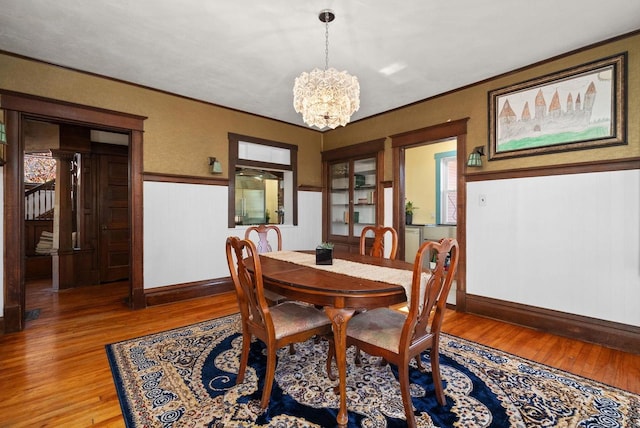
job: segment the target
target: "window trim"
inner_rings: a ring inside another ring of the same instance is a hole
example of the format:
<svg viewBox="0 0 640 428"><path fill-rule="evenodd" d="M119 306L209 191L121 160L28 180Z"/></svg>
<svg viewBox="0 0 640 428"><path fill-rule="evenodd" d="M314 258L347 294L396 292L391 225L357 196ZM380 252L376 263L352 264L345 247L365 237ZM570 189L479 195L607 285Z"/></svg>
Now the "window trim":
<svg viewBox="0 0 640 428"><path fill-rule="evenodd" d="M235 219L235 175L236 167L249 167L257 169L287 170L292 172L292 225L298 226L298 193L297 170L297 160L298 146L294 145L255 137L232 133L228 133L229 147L228 180L228 228L236 228ZM288 149L290 152L290 165L249 160L239 158L239 145L240 141L273 147Z"/></svg>
<svg viewBox="0 0 640 428"><path fill-rule="evenodd" d="M435 179L436 190L435 188L436 196L436 224L441 225L453 225L458 223L447 223L443 222L442 215L442 179L441 181L442 173L442 160L448 158L454 158L457 166L457 150L452 150L452 151L437 153L434 156L436 166L435 171L436 176Z"/></svg>

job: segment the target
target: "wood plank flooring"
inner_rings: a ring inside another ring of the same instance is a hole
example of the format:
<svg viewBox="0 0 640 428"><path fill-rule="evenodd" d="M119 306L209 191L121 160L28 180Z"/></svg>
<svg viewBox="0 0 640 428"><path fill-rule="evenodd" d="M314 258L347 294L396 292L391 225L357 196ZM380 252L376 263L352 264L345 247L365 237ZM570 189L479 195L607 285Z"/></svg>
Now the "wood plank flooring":
<svg viewBox="0 0 640 428"><path fill-rule="evenodd" d="M132 311L125 305L128 283L121 282L58 292L54 292L48 282L41 281L28 284L27 310L41 308L40 318L28 322L24 331L0 336L0 427L123 427L124 423L104 348L106 344L182 326L238 312L235 295L231 293L212 298L203 298ZM446 332L640 394L640 356L551 335L516 326L448 310L444 325Z"/></svg>

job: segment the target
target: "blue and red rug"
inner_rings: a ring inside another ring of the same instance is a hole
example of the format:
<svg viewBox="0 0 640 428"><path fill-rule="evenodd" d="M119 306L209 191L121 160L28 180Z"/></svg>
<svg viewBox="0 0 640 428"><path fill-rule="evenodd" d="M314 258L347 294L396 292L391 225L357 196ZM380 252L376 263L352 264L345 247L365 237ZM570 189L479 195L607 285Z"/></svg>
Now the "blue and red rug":
<svg viewBox="0 0 640 428"><path fill-rule="evenodd" d="M311 340L297 345L295 354L290 356L287 347L279 351L273 391L268 409L262 412L259 404L266 359L261 342L253 341L245 383L235 385L241 342L239 315L233 315L181 328L108 345L106 349L126 425L132 427L334 427L339 401L333 387L337 384L327 378L325 370L327 342ZM434 396L431 376L414 369L411 376L413 401L418 427L640 427L640 399L638 395L577 376L456 337L443 335L441 339L441 369L447 400L447 406L439 406ZM356 367L350 352L347 378L349 427L401 427L406 426L395 366L379 365L380 359L363 355L363 365ZM422 355L427 368L429 355Z"/></svg>

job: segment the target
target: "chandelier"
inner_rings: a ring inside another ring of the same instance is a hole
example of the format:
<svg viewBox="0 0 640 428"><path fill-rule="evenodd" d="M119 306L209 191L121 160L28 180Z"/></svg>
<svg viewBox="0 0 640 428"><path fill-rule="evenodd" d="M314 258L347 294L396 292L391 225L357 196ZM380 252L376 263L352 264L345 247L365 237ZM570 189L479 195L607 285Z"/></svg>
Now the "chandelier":
<svg viewBox="0 0 640 428"><path fill-rule="evenodd" d="M325 23L325 66L324 71L316 68L309 73L305 72L295 79L293 91L294 98L293 103L295 111L302 114L303 120L308 126L315 126L320 129L327 127L334 129L338 126L345 126L350 120L351 115L359 109L360 104L359 97L360 89L357 77L352 76L345 71L340 72L333 68L328 68L328 58L329 40L328 31L329 23L335 19L335 15L332 11L327 9L320 12L319 17L320 21Z"/></svg>

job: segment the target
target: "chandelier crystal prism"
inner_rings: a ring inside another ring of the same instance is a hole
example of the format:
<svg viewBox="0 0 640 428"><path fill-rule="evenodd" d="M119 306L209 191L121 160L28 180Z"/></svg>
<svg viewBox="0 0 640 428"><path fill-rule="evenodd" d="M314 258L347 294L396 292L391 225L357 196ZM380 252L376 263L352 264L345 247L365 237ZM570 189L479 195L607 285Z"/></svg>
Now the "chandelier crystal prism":
<svg viewBox="0 0 640 428"><path fill-rule="evenodd" d="M328 68L328 24L335 19L335 14L330 10L322 10L319 15L320 21L325 23L325 69L321 70L317 68L308 73L304 72L296 78L293 90L293 104L295 111L302 114L303 120L307 125L322 129L327 127L333 129L339 126L344 126L350 121L351 115L360 108L360 89L357 77L352 76L345 71L340 72L333 68Z"/></svg>

